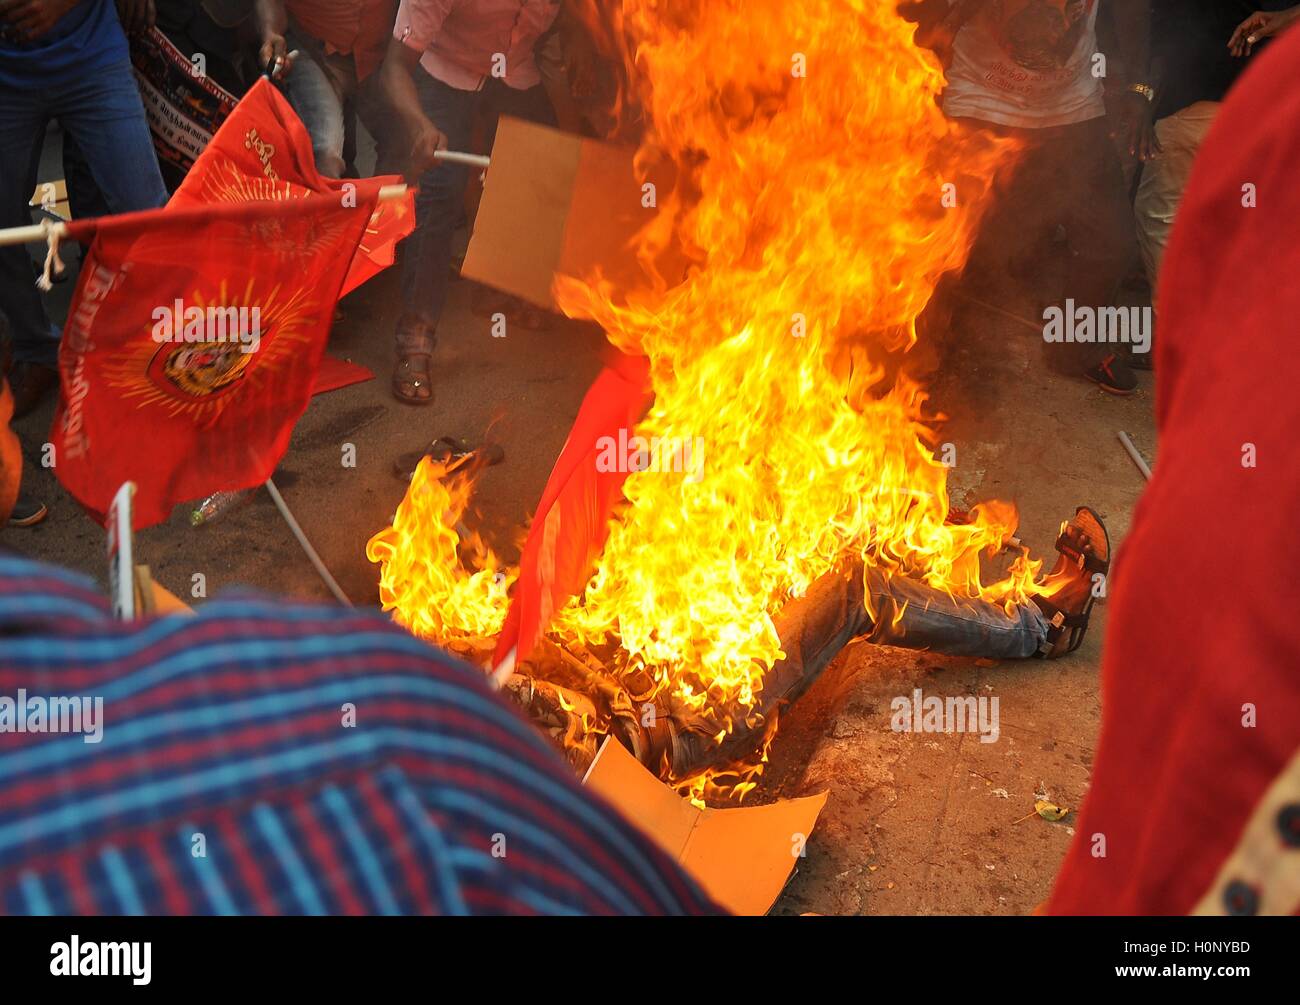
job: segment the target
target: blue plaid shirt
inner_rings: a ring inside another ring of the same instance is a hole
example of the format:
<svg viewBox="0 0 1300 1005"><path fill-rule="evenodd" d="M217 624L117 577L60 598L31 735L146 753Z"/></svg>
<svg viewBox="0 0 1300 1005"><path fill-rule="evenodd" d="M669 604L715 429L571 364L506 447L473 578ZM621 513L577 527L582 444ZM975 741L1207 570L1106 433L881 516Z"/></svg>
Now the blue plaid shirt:
<svg viewBox="0 0 1300 1005"><path fill-rule="evenodd" d="M35 914L644 914L713 913L718 910L680 868L598 798L579 787L567 766L526 720L490 690L480 672L436 651L372 612L235 597L208 602L194 615L118 623L90 581L46 564L0 557L0 912ZM81 732L46 732L52 724Z"/></svg>

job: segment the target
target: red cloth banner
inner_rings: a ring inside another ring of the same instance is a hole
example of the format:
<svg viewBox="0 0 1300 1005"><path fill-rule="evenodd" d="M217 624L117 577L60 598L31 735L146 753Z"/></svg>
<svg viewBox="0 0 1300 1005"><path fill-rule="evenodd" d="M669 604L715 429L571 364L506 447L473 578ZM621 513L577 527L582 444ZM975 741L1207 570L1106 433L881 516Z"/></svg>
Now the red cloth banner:
<svg viewBox="0 0 1300 1005"><path fill-rule="evenodd" d="M498 641L493 662L498 667L513 649L518 660L525 659L543 635L554 613L584 586L607 537L610 517L629 472L599 470L596 460L603 437L618 439L619 429L630 431L641 417L652 397L647 358L621 355L599 374L585 397L568 438L545 487L524 546L512 604Z"/></svg>
<svg viewBox="0 0 1300 1005"><path fill-rule="evenodd" d="M262 78L248 91L201 154L168 204L168 208L250 201L298 199L317 193L332 193L345 203L355 204L384 185L401 184L401 176L383 176L361 179L329 179L316 171L310 136L285 98L268 79ZM372 216L354 256L340 295L345 295L394 262L395 246L414 227L413 191L409 190L403 197L375 204Z"/></svg>
<svg viewBox="0 0 1300 1005"><path fill-rule="evenodd" d="M374 208L374 190L348 207L334 193L298 199L162 209L75 223L68 228L73 239L95 238L84 262L61 342L59 363L63 392L52 430L55 473L66 488L101 522L116 489L127 479L137 483L134 527L139 529L165 520L175 504L218 491L253 487L268 479L286 449L292 429L310 400L336 303Z"/></svg>

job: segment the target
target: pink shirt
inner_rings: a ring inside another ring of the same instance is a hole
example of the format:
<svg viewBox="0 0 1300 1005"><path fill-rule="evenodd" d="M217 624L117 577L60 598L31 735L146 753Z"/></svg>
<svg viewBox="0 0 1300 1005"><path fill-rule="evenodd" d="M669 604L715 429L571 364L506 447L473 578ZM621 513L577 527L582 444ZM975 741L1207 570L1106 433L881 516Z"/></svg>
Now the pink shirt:
<svg viewBox="0 0 1300 1005"><path fill-rule="evenodd" d="M559 0L401 0L393 36L405 45L423 53L420 62L424 69L442 82L461 90L479 90L488 76L497 75L513 88L524 89L537 85L541 80L533 52L536 41L553 23L559 11Z"/></svg>

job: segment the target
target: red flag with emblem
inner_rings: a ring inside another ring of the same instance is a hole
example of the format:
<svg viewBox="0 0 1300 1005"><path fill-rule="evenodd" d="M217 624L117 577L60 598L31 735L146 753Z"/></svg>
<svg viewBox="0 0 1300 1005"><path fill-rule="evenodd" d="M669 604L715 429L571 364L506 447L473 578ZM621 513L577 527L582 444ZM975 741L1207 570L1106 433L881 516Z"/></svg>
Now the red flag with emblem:
<svg viewBox="0 0 1300 1005"><path fill-rule="evenodd" d="M54 424L55 472L67 489L101 522L116 489L127 479L136 481L135 528L165 520L175 503L260 484L272 474L313 391L337 299L393 262L394 246L415 224L410 193L380 203L379 190L397 176L342 181L324 178L315 169L310 137L287 102L265 78L254 86L220 127L166 207L154 211L71 223L69 237L94 243L83 265L59 354L63 393Z"/></svg>
<svg viewBox="0 0 1300 1005"><path fill-rule="evenodd" d="M312 194L332 193L343 202L355 206L363 193L403 182L400 176L380 176L362 179L329 179L316 170L310 135L289 104L270 81L263 77L249 90L213 137L168 203L168 209L225 203L303 198ZM413 190L402 196L376 203L370 220L353 257L340 295L345 295L393 263L396 243L409 234L414 225Z"/></svg>
<svg viewBox="0 0 1300 1005"><path fill-rule="evenodd" d="M74 240L94 240L83 264L60 347L59 365L63 391L52 433L57 478L101 523L116 489L126 480L136 481L135 528L166 520L174 504L218 491L250 488L267 480L286 449L293 426L309 402L338 297L374 208L377 188L349 207L333 194L296 199L163 209L72 223L68 231Z"/></svg>

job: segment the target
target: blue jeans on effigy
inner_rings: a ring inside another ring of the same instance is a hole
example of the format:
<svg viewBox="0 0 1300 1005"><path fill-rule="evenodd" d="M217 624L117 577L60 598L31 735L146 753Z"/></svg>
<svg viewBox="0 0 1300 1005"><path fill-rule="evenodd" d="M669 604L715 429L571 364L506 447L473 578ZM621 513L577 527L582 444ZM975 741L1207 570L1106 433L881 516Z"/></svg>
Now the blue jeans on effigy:
<svg viewBox="0 0 1300 1005"><path fill-rule="evenodd" d="M60 86L31 89L0 88L0 227L24 226L31 222L30 198L36 186L41 152L49 122L57 119L81 151L110 214L158 208L168 199L129 60L92 71ZM13 361L56 366L60 331L50 323L35 283L35 271L26 246L0 247L0 308L10 321Z"/></svg>
<svg viewBox="0 0 1300 1005"><path fill-rule="evenodd" d="M959 600L916 579L899 576L889 577L856 561L817 580L805 596L789 602L777 617L783 656L764 680L762 712L797 698L847 644L858 638L877 644L959 656L1004 659L1026 658L1036 655L1048 637L1048 625L1039 608L1031 602L1015 607L1011 614L996 604L975 600Z"/></svg>
<svg viewBox="0 0 1300 1005"><path fill-rule="evenodd" d="M1047 637L1048 625L1039 608L1031 602L1015 607L1010 615L1002 606L984 601L955 598L920 581L901 577L886 578L874 569L867 572L866 581L874 617L866 620L868 640L877 644L932 651L948 655L1002 659L1026 658L1035 655Z"/></svg>
<svg viewBox="0 0 1300 1005"><path fill-rule="evenodd" d="M396 331L398 353L432 353L435 332L445 302L451 264L453 236L462 218L464 192L470 176L470 167L441 161L421 175L416 200L416 227L403 243L402 308ZM487 148L491 149L499 116L505 114L549 125L554 124L554 113L542 84L525 90L514 89L494 78L488 78L480 91L464 91L449 86L422 70L417 70L417 90L424 113L447 138L448 149L467 151L476 113L482 108L487 114Z"/></svg>

